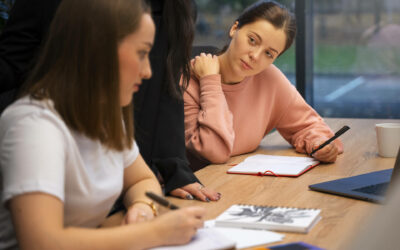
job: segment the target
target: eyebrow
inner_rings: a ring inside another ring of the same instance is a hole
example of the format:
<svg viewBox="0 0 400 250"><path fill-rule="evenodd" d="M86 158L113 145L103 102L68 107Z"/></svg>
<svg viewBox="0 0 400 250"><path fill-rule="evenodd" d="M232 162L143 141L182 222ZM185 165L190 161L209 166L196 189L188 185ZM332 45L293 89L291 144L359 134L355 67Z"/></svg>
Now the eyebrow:
<svg viewBox="0 0 400 250"><path fill-rule="evenodd" d="M256 33L252 31L250 32L257 36L260 41L262 41L262 40L261 36ZM277 50L271 47L267 48L269 49L276 53L277 54L279 54Z"/></svg>
<svg viewBox="0 0 400 250"><path fill-rule="evenodd" d="M144 42L142 43L146 45L151 49L153 47L153 43L149 42Z"/></svg>

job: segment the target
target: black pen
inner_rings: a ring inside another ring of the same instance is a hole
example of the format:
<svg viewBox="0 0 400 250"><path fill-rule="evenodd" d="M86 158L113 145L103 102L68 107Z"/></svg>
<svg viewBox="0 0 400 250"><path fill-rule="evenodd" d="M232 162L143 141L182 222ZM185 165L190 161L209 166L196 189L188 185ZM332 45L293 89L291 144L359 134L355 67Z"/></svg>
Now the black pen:
<svg viewBox="0 0 400 250"><path fill-rule="evenodd" d="M310 155L311 156L316 152L324 147L330 143L344 133L351 128L348 126L344 126L339 130L337 131L333 137L329 139L311 152Z"/></svg>
<svg viewBox="0 0 400 250"><path fill-rule="evenodd" d="M160 196L155 194L152 192L146 192L145 195L157 203L172 210L179 209L179 207L173 204L164 198Z"/></svg>

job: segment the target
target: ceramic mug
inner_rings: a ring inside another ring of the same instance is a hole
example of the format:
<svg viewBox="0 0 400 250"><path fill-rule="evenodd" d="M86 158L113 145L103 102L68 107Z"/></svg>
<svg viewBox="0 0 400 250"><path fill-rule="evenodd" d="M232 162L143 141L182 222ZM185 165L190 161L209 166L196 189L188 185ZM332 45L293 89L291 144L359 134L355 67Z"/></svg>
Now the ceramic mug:
<svg viewBox="0 0 400 250"><path fill-rule="evenodd" d="M379 123L381 124L376 124L376 128L375 126L377 136L378 152L380 156L385 157L396 157L397 152L400 146L400 123Z"/></svg>

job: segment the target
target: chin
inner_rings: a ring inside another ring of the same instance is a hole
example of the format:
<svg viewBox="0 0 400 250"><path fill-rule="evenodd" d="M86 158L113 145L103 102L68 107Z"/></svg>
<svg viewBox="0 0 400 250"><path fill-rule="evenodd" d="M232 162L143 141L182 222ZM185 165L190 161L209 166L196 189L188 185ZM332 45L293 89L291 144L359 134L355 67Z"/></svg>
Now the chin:
<svg viewBox="0 0 400 250"><path fill-rule="evenodd" d="M125 107L130 105L132 100L132 98L131 98L128 100L129 99L121 101L120 104L121 107Z"/></svg>

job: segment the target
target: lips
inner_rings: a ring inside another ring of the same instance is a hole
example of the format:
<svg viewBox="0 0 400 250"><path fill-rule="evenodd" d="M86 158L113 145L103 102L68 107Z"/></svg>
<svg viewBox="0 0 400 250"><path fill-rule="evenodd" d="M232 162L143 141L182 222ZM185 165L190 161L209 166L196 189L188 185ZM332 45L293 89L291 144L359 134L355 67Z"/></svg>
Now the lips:
<svg viewBox="0 0 400 250"><path fill-rule="evenodd" d="M135 93L136 92L139 90L141 83L136 83L133 85L133 89Z"/></svg>
<svg viewBox="0 0 400 250"><path fill-rule="evenodd" d="M248 70L252 70L252 67L247 63L243 60L241 58L240 62L241 60L241 65L243 69Z"/></svg>

